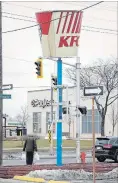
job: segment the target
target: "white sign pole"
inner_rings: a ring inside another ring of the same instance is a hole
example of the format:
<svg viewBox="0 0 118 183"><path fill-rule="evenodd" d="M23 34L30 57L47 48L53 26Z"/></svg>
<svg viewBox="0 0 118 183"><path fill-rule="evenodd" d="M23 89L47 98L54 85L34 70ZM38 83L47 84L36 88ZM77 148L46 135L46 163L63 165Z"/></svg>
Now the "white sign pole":
<svg viewBox="0 0 118 183"><path fill-rule="evenodd" d="M76 139L76 157L77 163L80 163L80 113L78 108L80 105L80 58L78 57L79 53L77 56L76 63L76 108L77 106L76 111L76 136L77 134Z"/></svg>

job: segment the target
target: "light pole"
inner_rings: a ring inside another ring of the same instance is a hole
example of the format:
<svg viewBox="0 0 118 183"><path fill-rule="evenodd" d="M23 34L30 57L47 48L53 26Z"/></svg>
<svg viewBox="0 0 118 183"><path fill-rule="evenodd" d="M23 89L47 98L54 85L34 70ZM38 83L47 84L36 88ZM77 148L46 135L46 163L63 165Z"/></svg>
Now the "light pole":
<svg viewBox="0 0 118 183"><path fill-rule="evenodd" d="M77 55L76 66L76 157L77 163L80 163L80 113L78 107L79 109L80 103L80 59Z"/></svg>

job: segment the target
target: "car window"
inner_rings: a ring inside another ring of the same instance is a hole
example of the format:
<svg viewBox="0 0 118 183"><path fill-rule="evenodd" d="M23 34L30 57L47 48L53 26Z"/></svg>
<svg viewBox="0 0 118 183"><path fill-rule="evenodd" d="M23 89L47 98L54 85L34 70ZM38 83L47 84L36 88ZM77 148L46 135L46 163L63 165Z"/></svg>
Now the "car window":
<svg viewBox="0 0 118 183"><path fill-rule="evenodd" d="M109 139L107 138L97 138L96 141L96 145L109 144Z"/></svg>
<svg viewBox="0 0 118 183"><path fill-rule="evenodd" d="M114 144L116 142L116 138L109 140L109 144Z"/></svg>
<svg viewBox="0 0 118 183"><path fill-rule="evenodd" d="M118 145L118 138L115 142L116 145Z"/></svg>

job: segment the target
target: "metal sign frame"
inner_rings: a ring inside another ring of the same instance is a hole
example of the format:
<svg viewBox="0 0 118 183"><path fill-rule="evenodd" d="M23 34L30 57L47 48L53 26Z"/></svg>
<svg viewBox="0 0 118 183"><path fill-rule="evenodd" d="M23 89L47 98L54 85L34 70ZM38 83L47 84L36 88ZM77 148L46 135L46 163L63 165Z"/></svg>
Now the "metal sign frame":
<svg viewBox="0 0 118 183"><path fill-rule="evenodd" d="M89 87L84 87L84 96L94 96L103 95L103 86L93 86Z"/></svg>

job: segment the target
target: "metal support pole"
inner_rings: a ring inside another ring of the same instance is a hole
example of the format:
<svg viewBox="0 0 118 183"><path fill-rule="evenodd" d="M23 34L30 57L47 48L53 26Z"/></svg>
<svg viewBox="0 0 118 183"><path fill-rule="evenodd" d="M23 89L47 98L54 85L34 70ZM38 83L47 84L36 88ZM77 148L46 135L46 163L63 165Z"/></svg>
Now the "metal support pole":
<svg viewBox="0 0 118 183"><path fill-rule="evenodd" d="M3 117L3 101L1 97L0 102L0 165L2 165L2 161L3 147L3 131L2 127ZM0 1L0 87L2 87L2 1ZM0 95L4 94L3 93L1 89L0 91Z"/></svg>
<svg viewBox="0 0 118 183"><path fill-rule="evenodd" d="M6 138L6 116L3 116L4 122L4 129L5 127L4 132L4 138Z"/></svg>
<svg viewBox="0 0 118 183"><path fill-rule="evenodd" d="M69 138L71 138L71 127L72 117L71 108L72 110L71 105L71 103L69 101L69 119L68 119L69 121L68 125L69 123Z"/></svg>
<svg viewBox="0 0 118 183"><path fill-rule="evenodd" d="M58 109L59 115L58 115L59 117L57 123L57 166L61 166L62 164L62 106L63 105L59 104L59 108ZM62 85L62 62L61 58L58 58L57 63L57 85ZM58 102L61 103L62 103L62 88L58 88Z"/></svg>
<svg viewBox="0 0 118 183"><path fill-rule="evenodd" d="M53 149L53 88L52 75L51 78L51 137L50 150L50 154L53 155L54 154Z"/></svg>
<svg viewBox="0 0 118 183"><path fill-rule="evenodd" d="M95 183L96 182L95 177L95 130L94 117L94 97L92 97L92 127L93 141L93 183Z"/></svg>
<svg viewBox="0 0 118 183"><path fill-rule="evenodd" d="M69 108L68 105L69 107L68 102L69 102L68 99L68 85L66 88L66 106L67 110L66 119L67 124L69 124L69 118L68 115L69 117L68 108ZM69 133L69 135L70 135L70 134Z"/></svg>
<svg viewBox="0 0 118 183"><path fill-rule="evenodd" d="M117 105L116 103L117 111L117 137L118 135L118 97L117 100ZM117 60L117 98L118 96L118 58ZM118 1L117 3L117 9L118 7Z"/></svg>
<svg viewBox="0 0 118 183"><path fill-rule="evenodd" d="M80 105L80 59L81 58L77 57L76 66L76 108L77 106L76 111L76 135L77 133L76 140L76 157L77 163L80 163L80 113L78 108Z"/></svg>

